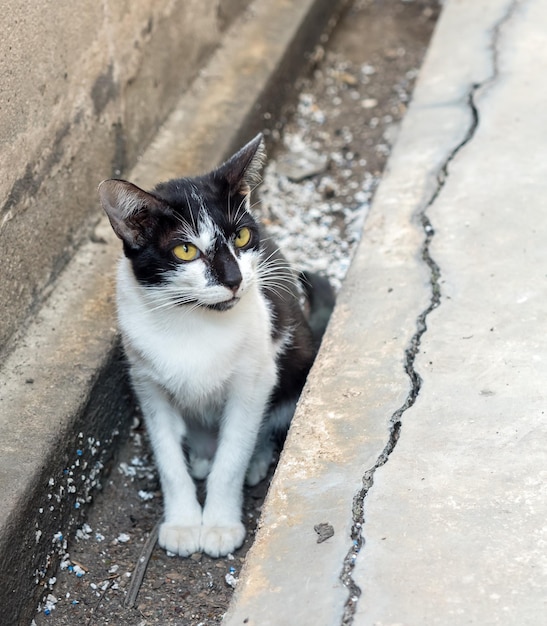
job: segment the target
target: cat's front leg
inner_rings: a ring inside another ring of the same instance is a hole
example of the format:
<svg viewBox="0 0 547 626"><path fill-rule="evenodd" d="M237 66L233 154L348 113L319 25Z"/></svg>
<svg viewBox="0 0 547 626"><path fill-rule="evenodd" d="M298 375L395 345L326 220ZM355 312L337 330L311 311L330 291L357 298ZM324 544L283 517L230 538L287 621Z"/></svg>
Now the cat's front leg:
<svg viewBox="0 0 547 626"><path fill-rule="evenodd" d="M158 543L166 550L181 556L187 556L200 550L200 540L202 511L196 496L195 484L189 474L182 447L182 442L186 432L186 427L180 414L171 404L163 391L153 382L143 378L139 380L134 378L134 386L140 401L160 478L164 502L164 520L159 529Z"/></svg>
<svg viewBox="0 0 547 626"><path fill-rule="evenodd" d="M246 532L242 519L243 484L248 466L255 446L258 433L271 391L275 383L275 369L272 364L271 369L264 371L261 380L256 380L251 384L247 381L241 385L235 384L235 388L226 406L219 436L218 447L207 482L207 492L202 521L201 546L202 551L214 557L224 556L242 545Z"/></svg>

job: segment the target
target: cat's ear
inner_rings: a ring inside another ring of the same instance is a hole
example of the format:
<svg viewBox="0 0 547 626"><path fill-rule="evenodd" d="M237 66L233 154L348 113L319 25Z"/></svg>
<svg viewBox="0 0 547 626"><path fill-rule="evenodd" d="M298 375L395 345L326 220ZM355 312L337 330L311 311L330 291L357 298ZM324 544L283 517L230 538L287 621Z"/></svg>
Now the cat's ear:
<svg viewBox="0 0 547 626"><path fill-rule="evenodd" d="M229 185L231 193L239 193L243 195L248 195L253 187L260 181L260 171L264 162L266 155L263 137L262 133L259 134L231 157L214 172L215 177L223 179L227 181Z"/></svg>
<svg viewBox="0 0 547 626"><path fill-rule="evenodd" d="M158 216L166 211L166 207L160 200L131 183L121 180L109 179L100 183L98 190L101 204L108 217L116 235L132 249L138 249L144 244L151 229L157 222Z"/></svg>

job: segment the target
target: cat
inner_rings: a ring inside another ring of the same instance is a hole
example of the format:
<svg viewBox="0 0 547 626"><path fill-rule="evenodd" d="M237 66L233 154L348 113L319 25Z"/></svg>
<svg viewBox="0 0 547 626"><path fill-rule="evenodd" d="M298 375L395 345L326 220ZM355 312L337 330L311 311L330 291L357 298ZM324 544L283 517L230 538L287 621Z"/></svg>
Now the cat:
<svg viewBox="0 0 547 626"><path fill-rule="evenodd" d="M147 192L127 181L111 179L99 184L99 197L114 231L124 244L117 276L117 309L122 340L129 364L132 384L143 413L160 478L164 502L164 516L158 532L158 543L166 550L184 557L200 551L214 557L227 555L242 545L246 533L242 520L243 484L255 485L266 477L275 451L275 433L286 431L335 299L327 279L310 273L303 275L303 290L288 264L251 213L250 196L266 154L261 133L219 167L203 176L170 180ZM203 508L198 501L194 479L206 479L206 494ZM307 320L300 306L303 293L314 305Z"/></svg>

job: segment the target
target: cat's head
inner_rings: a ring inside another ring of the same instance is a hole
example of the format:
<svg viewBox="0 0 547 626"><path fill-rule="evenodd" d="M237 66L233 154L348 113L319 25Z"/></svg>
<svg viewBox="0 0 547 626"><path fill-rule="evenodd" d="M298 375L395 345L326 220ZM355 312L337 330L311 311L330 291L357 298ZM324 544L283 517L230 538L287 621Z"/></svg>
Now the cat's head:
<svg viewBox="0 0 547 626"><path fill-rule="evenodd" d="M124 253L130 262L136 279L158 308L188 304L222 311L233 307L254 281L260 254L260 237L259 226L249 211L251 188L257 181L264 156L263 137L258 135L222 165L206 175L190 178L175 179L158 185L149 193L126 181L110 179L102 182L99 187L100 200L115 233L123 242Z"/></svg>

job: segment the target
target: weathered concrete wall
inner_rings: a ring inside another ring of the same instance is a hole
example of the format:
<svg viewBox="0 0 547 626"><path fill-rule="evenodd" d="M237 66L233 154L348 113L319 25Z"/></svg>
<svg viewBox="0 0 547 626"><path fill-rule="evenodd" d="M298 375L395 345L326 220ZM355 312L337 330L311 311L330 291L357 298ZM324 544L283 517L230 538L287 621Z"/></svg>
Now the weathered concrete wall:
<svg viewBox="0 0 547 626"><path fill-rule="evenodd" d="M66 0L27 2L20 0L5 0L2 13L3 36L0 40L0 239L0 353L9 349L14 337L30 313L40 305L54 276L59 272L98 215L96 188L102 178L121 175L131 167L214 47L236 13L242 10L249 0L84 0L76 5Z"/></svg>

